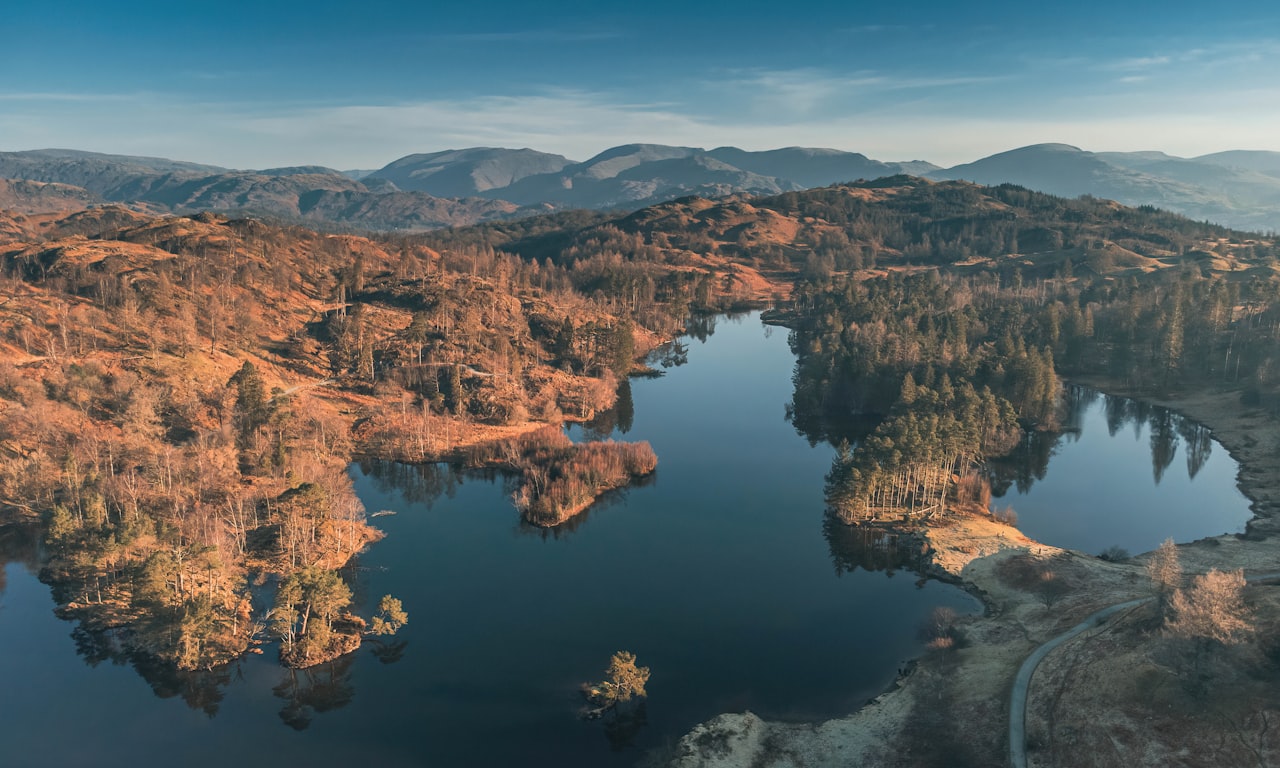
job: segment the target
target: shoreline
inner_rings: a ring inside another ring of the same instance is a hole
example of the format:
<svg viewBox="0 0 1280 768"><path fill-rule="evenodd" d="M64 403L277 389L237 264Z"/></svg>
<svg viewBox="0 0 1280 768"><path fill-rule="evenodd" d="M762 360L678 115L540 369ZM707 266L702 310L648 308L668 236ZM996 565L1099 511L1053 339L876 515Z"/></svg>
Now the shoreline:
<svg viewBox="0 0 1280 768"><path fill-rule="evenodd" d="M977 764L1007 764L1008 694L1019 666L1035 648L1100 608L1150 594L1144 565L1148 552L1118 563L1039 543L1000 523L971 516L919 531L931 549L924 570L928 577L956 584L980 600L984 613L958 624L967 641L966 647L950 651L927 650L909 662L889 688L849 715L815 723L766 722L750 712L721 714L692 728L663 763L674 768L729 768L733 766L822 766L839 763L866 766L944 765L929 755L946 749ZM1268 542L1280 518L1280 423L1257 409L1241 407L1237 390L1223 389L1147 397L1097 379L1074 379L1077 383L1167 407L1209 428L1213 437L1237 463L1236 483L1254 513L1242 534L1225 534L1178 545L1186 573L1220 569L1264 570L1280 563L1280 555ZM1072 594L1049 598L1008 584L1009 563L1038 563L1075 587ZM1040 681L1055 674L1056 656L1042 663ZM1028 715L1028 733L1041 724ZM1034 680L1027 698L1034 699L1037 689Z"/></svg>

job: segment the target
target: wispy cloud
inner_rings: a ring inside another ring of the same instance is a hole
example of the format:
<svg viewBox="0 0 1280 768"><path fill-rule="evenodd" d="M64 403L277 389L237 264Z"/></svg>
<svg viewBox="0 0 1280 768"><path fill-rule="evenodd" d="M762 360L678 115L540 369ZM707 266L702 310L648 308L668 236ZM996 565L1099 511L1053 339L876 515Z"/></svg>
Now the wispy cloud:
<svg viewBox="0 0 1280 768"><path fill-rule="evenodd" d="M1159 71L1185 73L1189 71L1228 70L1234 68L1251 69L1263 63L1280 63L1280 41L1269 39L1240 40L1186 48L1179 43L1168 43L1163 47L1178 49L1167 52L1135 56L1126 56L1095 63L1094 68L1105 71L1153 73Z"/></svg>
<svg viewBox="0 0 1280 768"><path fill-rule="evenodd" d="M773 114L780 119L834 113L855 105L865 108L877 97L898 92L924 91L994 83L1009 79L1008 75L952 75L940 76L892 73L878 70L866 70L847 73L835 73L823 70L805 68L784 70L750 70L730 72L725 78L705 81L704 86L708 91L731 90L740 102L754 105L756 114Z"/></svg>
<svg viewBox="0 0 1280 768"><path fill-rule="evenodd" d="M1103 63L1102 68L1112 70L1146 70L1167 65L1173 61L1172 57L1164 55L1156 56L1130 57Z"/></svg>
<svg viewBox="0 0 1280 768"><path fill-rule="evenodd" d="M564 43L602 41L620 38L624 36L621 31L609 29L559 29L546 28L540 29L446 33L425 35L426 40L484 43Z"/></svg>
<svg viewBox="0 0 1280 768"><path fill-rule="evenodd" d="M159 155L232 167L320 164L335 167L378 167L405 154L481 145L536 148L581 160L607 147L637 141L708 147L730 144L754 150L793 145L821 146L858 151L882 159L923 159L949 165L1022 145L1056 140L1096 150L1158 149L1185 156L1239 147L1280 149L1273 126L1280 122L1280 83L1260 82L1187 90L1177 100L1144 88L1142 71L1117 71L1125 87L1069 100L1023 100L997 106L966 98L950 101L937 96L947 86L993 82L986 77L917 77L866 71L840 75L811 70L733 72L725 76L735 84L730 100L752 93L774 109L728 110L695 99L631 98L618 91L548 88L532 93L353 104L197 102L163 94L0 94L0 150L61 146L128 154ZM867 108L865 96L887 91L908 95ZM724 80L702 83L702 90L724 89ZM845 91L857 91L857 99L844 98Z"/></svg>
<svg viewBox="0 0 1280 768"><path fill-rule="evenodd" d="M1195 48L1183 52L1178 58L1182 61L1199 65L1213 67L1252 66L1264 61L1275 61L1280 58L1280 40L1265 38L1240 41L1233 41Z"/></svg>
<svg viewBox="0 0 1280 768"><path fill-rule="evenodd" d="M205 70L184 70L179 73L182 77L209 82L216 82L234 79L240 79L250 75L250 73L244 71L228 70L223 71Z"/></svg>
<svg viewBox="0 0 1280 768"><path fill-rule="evenodd" d="M699 118L676 111L661 103L618 101L597 93L559 90L529 96L502 96L439 100L398 104L300 108L247 120L244 129L261 137L292 138L305 144L375 146L403 154L430 149L457 148L479 145L538 148L585 160L584 147L605 148L599 141L605 135L616 137L615 144L631 141L650 141L655 137L688 137L704 133Z"/></svg>
<svg viewBox="0 0 1280 768"><path fill-rule="evenodd" d="M871 34L888 33L899 33L929 31L935 29L937 25L931 24L912 25L902 24L867 24L852 26L843 28L843 31L858 33L867 33Z"/></svg>
<svg viewBox="0 0 1280 768"><path fill-rule="evenodd" d="M94 103L125 102L134 101L140 98L140 94L81 93L69 92L0 92L0 101L7 102L45 102L68 103Z"/></svg>

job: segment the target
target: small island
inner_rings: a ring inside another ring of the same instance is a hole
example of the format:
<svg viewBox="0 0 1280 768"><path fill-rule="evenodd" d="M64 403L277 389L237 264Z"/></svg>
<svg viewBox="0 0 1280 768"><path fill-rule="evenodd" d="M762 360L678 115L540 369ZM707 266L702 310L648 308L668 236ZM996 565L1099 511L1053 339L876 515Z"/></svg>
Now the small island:
<svg viewBox="0 0 1280 768"><path fill-rule="evenodd" d="M572 442L562 428L606 411L642 358L665 340L709 332L708 316L734 307L772 305L771 320L785 326L796 363L786 417L806 439L836 447L826 486L827 515L806 521L816 529L909 528L926 572L980 591L992 620L935 621L930 651L904 686L926 687L935 697L888 696L902 745L925 745L988 765L1003 760L1005 693L1028 653L1100 609L1149 596L1143 563L1086 557L1027 540L988 511L989 490L1002 458L1063 427L1058 410L1064 378L1172 404L1205 422L1240 459L1260 516L1246 535L1179 549L1189 591L1192 572L1265 571L1276 411L1277 248L1274 240L1091 198L1066 200L1021 189L893 177L745 201L687 198L626 216L565 214L416 236L327 234L212 214L156 217L116 207L6 219L0 257L7 292L0 325L0 506L39 528L41 575L94 659L133 660L154 680L175 670L217 674L262 643L275 643L291 669L338 663L367 639L404 624L414 605L355 605L356 557L380 538L353 489L351 461L363 458L495 468L514 476L513 504L531 526L571 528L594 499L654 473L658 458L646 443ZM1135 615L1124 638L1132 655L1154 648L1165 620Z"/></svg>
<svg viewBox="0 0 1280 768"><path fill-rule="evenodd" d="M657 457L648 442L626 443L609 441L575 444L560 428L549 426L514 438L476 447L469 453L466 467L497 467L520 474L520 486L514 495L514 503L526 521L539 527L555 527L585 510L604 493L624 487L636 479L652 473L657 465Z"/></svg>

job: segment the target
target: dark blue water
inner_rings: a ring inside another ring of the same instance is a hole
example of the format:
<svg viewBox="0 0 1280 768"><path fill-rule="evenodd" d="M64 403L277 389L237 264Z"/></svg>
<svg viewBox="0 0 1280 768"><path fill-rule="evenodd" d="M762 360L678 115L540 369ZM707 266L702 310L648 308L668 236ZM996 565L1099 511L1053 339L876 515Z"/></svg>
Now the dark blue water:
<svg viewBox="0 0 1280 768"><path fill-rule="evenodd" d="M49 590L32 576L40 555L29 533L0 528L5 584L0 596L0 677L7 685L0 704L0 766L131 766L149 764L204 766L624 766L675 740L691 726L719 712L750 709L772 718L817 719L852 711L890 682L900 664L920 651L919 627L936 605L972 611L976 604L956 587L918 582L882 540L844 528L824 530L822 487L833 454L828 446L811 447L784 419L793 363L783 331L770 333L754 315L719 322L706 342L688 341L688 363L630 384L635 418L620 439L648 439L660 458L657 474L645 485L611 495L563 530L549 532L522 527L502 478L454 475L447 468L373 464L351 470L369 512L394 510L375 521L388 535L361 557L350 578L366 610L388 591L402 599L412 621L391 644L366 647L337 663L302 673L279 669L272 647L217 673L178 677L123 658L108 637L88 636L53 615ZM643 715L608 722L579 720L579 683L600 678L612 652L631 650L653 671ZM1151 453L1121 429L1112 461L1150 478ZM1043 480L1027 469L1034 493L1049 487L1070 447L1063 444ZM1109 431L1087 422L1081 439ZM1222 471L1203 465L1195 483ZM1028 525L1036 513L1015 500ZM1114 532L1101 536L1106 545L1123 543ZM1163 524L1151 532L1157 542L1169 534ZM1109 496L1098 492L1091 503L1106 506ZM1211 461L1229 461L1218 448Z"/></svg>
<svg viewBox="0 0 1280 768"><path fill-rule="evenodd" d="M467 479L431 503L406 503L402 489L426 497L451 482L444 470L421 472L419 484L361 476L356 483L369 510L397 509L397 516L377 519L389 534L362 562L377 569L368 577L371 595L394 590L415 616L405 635L411 647L395 670L416 688L395 691L422 734L415 753L438 765L628 765L644 750L677 738L693 725L722 711L752 710L772 718L821 719L855 709L890 682L900 664L919 650L919 627L937 604L973 611L975 602L954 587L861 570L837 576L832 547L823 534L823 478L832 458L829 447L812 448L783 419L793 361L783 332L771 332L754 315L720 322L706 343L689 341L688 365L669 368L663 378L633 380L634 426L616 439L650 440L660 460L652 481L608 498L570 530L552 533L522 527L501 482ZM652 670L644 724L622 751L614 751L604 724L576 720L577 684L598 677L614 650L628 649Z"/></svg>
<svg viewBox="0 0 1280 768"><path fill-rule="evenodd" d="M54 617L48 588L34 578L38 556L31 534L9 528L4 549L6 587L0 597L0 675L8 690L0 707L0 764L7 766L258 765L585 766L629 765L720 711L747 709L775 718L820 718L852 711L888 684L903 661L919 653L919 628L936 605L974 611L976 602L954 587L920 582L874 539L824 534L822 487L831 449L811 447L783 420L793 362L783 332L772 333L754 316L719 321L713 337L689 343L688 364L668 369L666 377L633 381L634 421L624 439L648 439L661 458L658 472L646 485L610 495L567 529L550 533L521 526L503 479L386 464L352 468L357 488L369 511L395 510L375 521L388 535L363 555L349 577L365 607L387 592L400 596L412 619L393 644L367 647L335 664L300 673L278 668L272 647L216 673L179 677L124 658L109 636L91 636ZM653 671L644 712L608 722L579 720L579 683L600 678L613 651L630 650Z"/></svg>
<svg viewBox="0 0 1280 768"><path fill-rule="evenodd" d="M996 507L1012 506L1018 517L1018 527L1032 539L1097 555L1110 547L1120 547L1132 554L1153 550L1168 537L1182 543L1217 534L1242 532L1252 513L1236 482L1237 464L1204 427L1166 409L1080 387L1068 391L1067 425L1072 429L1060 436L1031 438L1015 458L1005 479L1012 484L1005 496L994 500Z"/></svg>

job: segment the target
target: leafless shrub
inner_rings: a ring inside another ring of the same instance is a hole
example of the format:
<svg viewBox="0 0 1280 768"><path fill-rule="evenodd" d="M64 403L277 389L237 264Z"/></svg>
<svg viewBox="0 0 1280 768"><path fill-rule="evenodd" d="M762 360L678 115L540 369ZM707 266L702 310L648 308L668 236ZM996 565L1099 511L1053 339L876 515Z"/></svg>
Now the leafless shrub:
<svg viewBox="0 0 1280 768"><path fill-rule="evenodd" d="M1002 509L997 509L992 511L992 516L994 520L1003 524L1011 526L1016 526L1018 522L1018 517L1016 512L1011 506L1007 506Z"/></svg>

